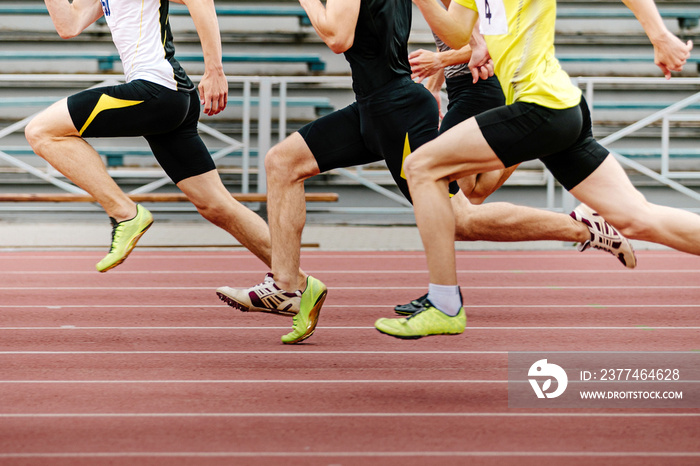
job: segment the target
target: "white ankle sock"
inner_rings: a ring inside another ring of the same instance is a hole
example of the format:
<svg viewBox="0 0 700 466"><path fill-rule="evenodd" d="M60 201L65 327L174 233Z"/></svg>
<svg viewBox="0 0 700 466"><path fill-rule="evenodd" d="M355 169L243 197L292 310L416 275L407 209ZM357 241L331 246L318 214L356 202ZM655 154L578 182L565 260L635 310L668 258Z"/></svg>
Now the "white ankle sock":
<svg viewBox="0 0 700 466"><path fill-rule="evenodd" d="M438 285L430 283L429 286L428 298L435 307L447 315L452 316L456 316L462 306L462 302L458 285L452 286Z"/></svg>

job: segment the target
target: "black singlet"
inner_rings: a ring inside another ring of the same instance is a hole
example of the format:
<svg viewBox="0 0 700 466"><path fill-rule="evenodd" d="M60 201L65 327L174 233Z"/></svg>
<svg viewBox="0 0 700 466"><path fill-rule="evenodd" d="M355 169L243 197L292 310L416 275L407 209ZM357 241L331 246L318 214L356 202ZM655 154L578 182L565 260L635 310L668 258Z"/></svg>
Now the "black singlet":
<svg viewBox="0 0 700 466"><path fill-rule="evenodd" d="M412 10L412 0L362 0L353 45L344 55L351 66L356 101L347 107L332 113L302 127L299 131L316 160L321 173L336 168L361 165L381 160L385 160L395 182L406 198L411 199L403 168L403 161L408 154L438 135L438 109L434 96L422 85L411 81L408 59L407 44L411 24ZM455 183L453 193L458 189Z"/></svg>
<svg viewBox="0 0 700 466"><path fill-rule="evenodd" d="M412 2L408 0L362 0L352 47L344 53L346 59L350 64L353 82L353 89L358 96L365 96L396 78L406 75L410 76L411 72L410 65L408 61L408 49L407 45L411 27L412 17Z"/></svg>

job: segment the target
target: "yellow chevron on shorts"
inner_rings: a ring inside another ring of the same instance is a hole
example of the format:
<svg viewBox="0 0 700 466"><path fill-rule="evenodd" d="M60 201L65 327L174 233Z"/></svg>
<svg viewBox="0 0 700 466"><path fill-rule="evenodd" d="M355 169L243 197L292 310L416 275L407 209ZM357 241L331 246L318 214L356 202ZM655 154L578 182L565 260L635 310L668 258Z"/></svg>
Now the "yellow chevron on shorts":
<svg viewBox="0 0 700 466"><path fill-rule="evenodd" d="M144 102L143 101L127 100L115 98L105 94L102 94L88 119L80 130L81 135L93 121L99 113L106 110L122 108L137 105Z"/></svg>
<svg viewBox="0 0 700 466"><path fill-rule="evenodd" d="M408 133L406 133L405 141L404 145L402 163L401 172L400 174L401 178L406 179L406 178L404 170L403 165L407 156L412 152L410 146Z"/></svg>

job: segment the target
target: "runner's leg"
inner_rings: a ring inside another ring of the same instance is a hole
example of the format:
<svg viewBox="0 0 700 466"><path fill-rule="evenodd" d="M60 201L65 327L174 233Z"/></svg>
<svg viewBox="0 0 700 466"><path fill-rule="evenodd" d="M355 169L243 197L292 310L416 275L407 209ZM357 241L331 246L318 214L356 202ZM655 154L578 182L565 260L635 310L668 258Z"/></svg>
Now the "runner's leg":
<svg viewBox="0 0 700 466"><path fill-rule="evenodd" d="M684 252L700 255L700 216L687 211L649 203L633 185L620 165L612 156L608 156L598 168L569 192L595 210L624 235L629 238L659 243Z"/></svg>
<svg viewBox="0 0 700 466"><path fill-rule="evenodd" d="M108 215L118 222L133 218L136 213L136 206L109 175L100 155L87 141L80 136L71 119L67 105L67 98L55 103L31 120L25 129L25 135L32 149L56 169L92 196L101 205Z"/></svg>
<svg viewBox="0 0 700 466"><path fill-rule="evenodd" d="M271 263L271 254L270 239L268 227L264 220L258 215L233 198L223 184L217 171L213 170L202 174L190 177L180 181L177 185L195 206L200 214L206 219L229 233L245 247L269 267Z"/></svg>
<svg viewBox="0 0 700 466"><path fill-rule="evenodd" d="M282 290L304 290L306 286L305 281L299 277L302 232L306 221L306 209L304 180L319 173L319 167L311 151L300 134L296 131L271 149L266 156L265 163L267 178L268 202L268 218L272 243L272 261L271 268L276 282Z"/></svg>
<svg viewBox="0 0 700 466"><path fill-rule="evenodd" d="M474 118L472 118L443 134L438 138L421 146L406 159L405 169L414 202L414 212L428 260L430 283L444 285L457 285L454 248L455 228L455 217L451 206L447 187L449 180L472 174L505 168L484 138ZM466 160L463 154L469 154L470 159Z"/></svg>

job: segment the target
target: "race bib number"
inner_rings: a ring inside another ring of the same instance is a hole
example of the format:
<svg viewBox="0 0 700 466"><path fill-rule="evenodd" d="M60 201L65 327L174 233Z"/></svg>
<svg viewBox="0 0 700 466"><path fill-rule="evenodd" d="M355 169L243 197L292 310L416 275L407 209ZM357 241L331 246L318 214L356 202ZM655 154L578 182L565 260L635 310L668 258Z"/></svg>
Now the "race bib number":
<svg viewBox="0 0 700 466"><path fill-rule="evenodd" d="M101 0L101 3L105 17L110 16L111 12L109 4L109 0Z"/></svg>
<svg viewBox="0 0 700 466"><path fill-rule="evenodd" d="M505 8L503 0L476 0L477 8L479 13L480 23L480 32L484 35L502 35L508 33L508 26Z"/></svg>

